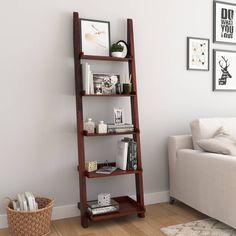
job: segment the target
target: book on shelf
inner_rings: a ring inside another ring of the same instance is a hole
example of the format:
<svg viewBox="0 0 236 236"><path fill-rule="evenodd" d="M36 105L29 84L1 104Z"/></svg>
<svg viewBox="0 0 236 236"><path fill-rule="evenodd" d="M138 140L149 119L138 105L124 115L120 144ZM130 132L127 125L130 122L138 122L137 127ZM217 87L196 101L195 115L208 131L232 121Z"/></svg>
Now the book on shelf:
<svg viewBox="0 0 236 236"><path fill-rule="evenodd" d="M126 170L127 168L127 161L128 147L128 143L121 140L122 141L118 141L117 145L116 162L116 167L122 170Z"/></svg>
<svg viewBox="0 0 236 236"><path fill-rule="evenodd" d="M129 138L125 138L120 141L118 141L117 147L116 162L116 166L122 170L136 170L137 168L137 144L133 139Z"/></svg>
<svg viewBox="0 0 236 236"><path fill-rule="evenodd" d="M110 174L116 170L117 168L118 167L111 166L105 165L107 166L104 166L100 168L95 172L98 174Z"/></svg>
<svg viewBox="0 0 236 236"><path fill-rule="evenodd" d="M137 144L133 139L125 137L124 140L126 142L128 142L129 146L127 156L127 170L136 170L137 168Z"/></svg>
<svg viewBox="0 0 236 236"><path fill-rule="evenodd" d="M108 128L107 132L108 130L108 133L120 133L129 132L133 132L134 130L134 128L117 128L119 129L113 128Z"/></svg>
<svg viewBox="0 0 236 236"><path fill-rule="evenodd" d="M98 201L91 201L87 202L88 210L92 215L106 214L107 213L115 212L119 211L119 203L112 199L111 198L111 203L108 205L100 205L99 206Z"/></svg>
<svg viewBox="0 0 236 236"><path fill-rule="evenodd" d="M114 124L108 124L108 133L116 133L129 132L133 132L134 130L134 125L132 124L118 124L120 125Z"/></svg>
<svg viewBox="0 0 236 236"><path fill-rule="evenodd" d="M107 124L108 128L114 128L118 129L121 128L134 128L134 125L132 124L125 123L123 124Z"/></svg>

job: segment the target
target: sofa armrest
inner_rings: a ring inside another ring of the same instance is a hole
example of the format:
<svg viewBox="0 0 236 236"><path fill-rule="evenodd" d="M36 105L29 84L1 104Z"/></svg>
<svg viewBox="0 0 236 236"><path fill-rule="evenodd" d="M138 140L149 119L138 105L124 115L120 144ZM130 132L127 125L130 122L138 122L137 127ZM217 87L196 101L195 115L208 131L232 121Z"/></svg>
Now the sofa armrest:
<svg viewBox="0 0 236 236"><path fill-rule="evenodd" d="M168 152L169 168L169 172L170 190L170 196L172 196L171 194L173 191L174 187L175 171L175 167L177 155L177 151L181 149L193 149L192 135L178 135L176 136L170 136L168 139Z"/></svg>

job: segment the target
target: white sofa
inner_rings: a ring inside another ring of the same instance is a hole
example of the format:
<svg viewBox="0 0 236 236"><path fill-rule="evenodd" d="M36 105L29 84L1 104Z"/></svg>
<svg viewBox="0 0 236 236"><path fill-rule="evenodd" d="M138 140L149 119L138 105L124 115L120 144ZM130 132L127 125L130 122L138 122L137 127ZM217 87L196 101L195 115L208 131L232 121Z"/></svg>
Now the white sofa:
<svg viewBox="0 0 236 236"><path fill-rule="evenodd" d="M192 135L170 136L168 142L169 164L170 186L170 197L178 200L186 204L207 215L236 228L236 157L232 156L205 152L197 145L197 141L201 139L211 138L214 134L214 132L222 126L229 131L232 136L236 138L236 118L210 118L208 119L198 119L191 123Z"/></svg>

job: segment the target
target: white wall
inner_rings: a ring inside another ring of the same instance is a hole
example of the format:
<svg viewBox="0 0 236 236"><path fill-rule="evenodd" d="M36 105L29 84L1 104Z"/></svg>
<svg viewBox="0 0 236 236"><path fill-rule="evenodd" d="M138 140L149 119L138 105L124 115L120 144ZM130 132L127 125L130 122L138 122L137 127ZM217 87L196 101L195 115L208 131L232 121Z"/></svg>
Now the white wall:
<svg viewBox="0 0 236 236"><path fill-rule="evenodd" d="M105 0L96 1L92 0L42 0L38 1L26 0L9 0L0 2L0 78L1 82L0 91L0 146L0 200L6 196L14 197L16 193L30 190L36 194L55 197L57 205L74 204L79 200L77 163L74 82L72 36L72 11L79 11L83 18L107 20L111 22L112 41L125 38L126 17L133 18L135 35L139 100L145 192L148 193L168 190L167 150L166 149L167 135L189 133L189 121L197 117L224 116L236 116L235 103L236 94L232 92L212 92L212 69L208 72L194 72L186 71L186 37L191 36L212 38L212 0L194 0L164 1L148 0L144 1L130 0L111 1ZM108 178L101 180L89 180L89 199L95 198L100 191L109 191L114 195L134 193L133 176ZM127 100L86 98L85 116L91 116L97 120L106 118L111 119L113 107L123 103L129 115ZM88 159L104 160L108 158L114 159L113 150L106 147L115 147L116 138L94 138L87 142ZM125 65L117 65L101 62L99 66L92 64L95 71L114 71L125 70ZM215 45L211 44L212 48L221 48L234 49L234 46ZM5 211L1 206L0 215Z"/></svg>

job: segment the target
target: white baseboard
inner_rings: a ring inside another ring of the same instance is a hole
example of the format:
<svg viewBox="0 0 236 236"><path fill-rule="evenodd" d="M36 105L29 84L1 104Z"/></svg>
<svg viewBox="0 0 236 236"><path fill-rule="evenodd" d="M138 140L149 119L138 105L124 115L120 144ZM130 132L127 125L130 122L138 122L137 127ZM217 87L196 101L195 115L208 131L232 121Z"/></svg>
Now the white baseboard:
<svg viewBox="0 0 236 236"><path fill-rule="evenodd" d="M80 215L80 212L77 207L77 204L73 204L71 205L67 205L54 207L53 209L53 213L52 218L53 220L66 218L75 217ZM145 205L155 204L157 203L168 202L169 200L169 191L161 191L163 192L147 193L144 195ZM5 215L0 215L0 228L5 228L8 226L7 221L7 216ZM131 197L135 199L135 196L131 196Z"/></svg>

